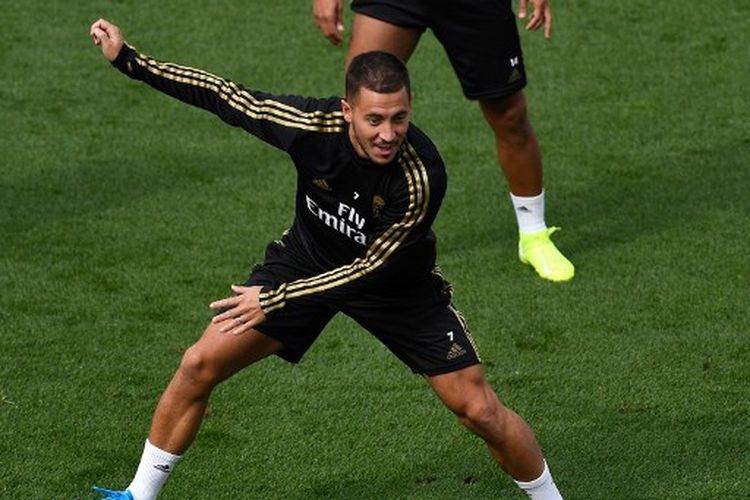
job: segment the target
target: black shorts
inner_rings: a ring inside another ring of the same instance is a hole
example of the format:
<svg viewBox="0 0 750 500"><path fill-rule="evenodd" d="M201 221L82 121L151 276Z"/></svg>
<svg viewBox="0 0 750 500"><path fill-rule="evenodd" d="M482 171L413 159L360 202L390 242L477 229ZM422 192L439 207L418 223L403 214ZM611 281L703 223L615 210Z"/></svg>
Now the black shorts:
<svg viewBox="0 0 750 500"><path fill-rule="evenodd" d="M336 313L341 312L350 317L381 341L385 346L415 373L434 375L455 371L481 362L478 351L462 316L451 304L452 288L436 270L425 276L423 280L387 293L364 292L339 304L318 304L314 301L290 301L281 309L270 313L266 320L255 329L280 341L284 346L278 355L289 362L296 363L301 359ZM264 263L255 267L246 282L245 286L264 285L277 286L282 283L314 275L275 241L268 246Z"/></svg>
<svg viewBox="0 0 750 500"><path fill-rule="evenodd" d="M420 30L431 29L446 51L466 97L472 99L498 98L510 95L526 86L526 76L516 20L509 0L353 0L352 9L357 13L378 19L394 25Z"/></svg>

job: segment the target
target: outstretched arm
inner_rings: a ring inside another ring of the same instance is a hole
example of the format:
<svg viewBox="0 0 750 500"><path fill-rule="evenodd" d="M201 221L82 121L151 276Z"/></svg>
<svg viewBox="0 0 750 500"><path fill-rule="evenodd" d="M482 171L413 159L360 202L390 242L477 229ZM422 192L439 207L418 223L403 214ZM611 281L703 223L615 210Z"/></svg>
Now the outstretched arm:
<svg viewBox="0 0 750 500"><path fill-rule="evenodd" d="M343 20L343 0L313 0L313 17L318 27L324 36L334 45L340 45L343 40L344 25Z"/></svg>
<svg viewBox="0 0 750 500"><path fill-rule="evenodd" d="M200 69L161 61L140 53L126 43L119 27L101 18L92 25L90 33L94 43L101 46L103 55L120 71L129 77L143 82L161 92L188 104L199 107L216 115L226 123L243 129L270 144L287 151L296 139L305 131L330 132L339 132L344 124L341 112L329 103L337 100L317 100L294 95L277 96L254 89L249 89L232 81Z"/></svg>
<svg viewBox="0 0 750 500"><path fill-rule="evenodd" d="M544 35L546 39L551 38L552 32L552 11L548 0L530 0L533 6L533 11L529 20L524 29L530 31L535 31L544 26ZM525 20L527 16L527 6L529 0L519 0L518 17Z"/></svg>

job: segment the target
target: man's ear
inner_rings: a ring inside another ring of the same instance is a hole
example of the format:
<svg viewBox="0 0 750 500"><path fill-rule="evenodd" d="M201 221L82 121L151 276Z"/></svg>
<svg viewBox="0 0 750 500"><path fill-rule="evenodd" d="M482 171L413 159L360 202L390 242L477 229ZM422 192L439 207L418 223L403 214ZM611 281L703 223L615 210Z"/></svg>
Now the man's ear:
<svg viewBox="0 0 750 500"><path fill-rule="evenodd" d="M341 99L341 105L344 118L347 123L351 124L352 120L352 106L348 103L346 99Z"/></svg>

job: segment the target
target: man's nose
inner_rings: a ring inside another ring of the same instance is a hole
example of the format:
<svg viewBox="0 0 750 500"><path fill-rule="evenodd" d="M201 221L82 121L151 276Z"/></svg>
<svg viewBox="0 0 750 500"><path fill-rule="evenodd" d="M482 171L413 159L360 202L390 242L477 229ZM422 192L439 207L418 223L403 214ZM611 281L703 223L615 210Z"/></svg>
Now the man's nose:
<svg viewBox="0 0 750 500"><path fill-rule="evenodd" d="M395 130L393 126L389 124L383 124L379 131L379 135L382 141L391 142L395 138L396 134Z"/></svg>

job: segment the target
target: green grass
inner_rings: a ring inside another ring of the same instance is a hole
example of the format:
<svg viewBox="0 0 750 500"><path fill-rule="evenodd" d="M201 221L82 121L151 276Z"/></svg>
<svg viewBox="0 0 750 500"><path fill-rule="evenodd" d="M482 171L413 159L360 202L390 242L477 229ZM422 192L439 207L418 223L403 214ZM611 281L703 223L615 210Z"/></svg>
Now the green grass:
<svg viewBox="0 0 750 500"><path fill-rule="evenodd" d="M479 342L489 379L505 401L528 419L539 437L560 486L568 498L744 498L750 461L750 355L748 243L750 228L750 109L747 98L750 7L741 1L718 7L698 0L607 4L557 1L554 39L524 34L532 120L543 143L549 223L565 226L556 240L577 265L577 279L562 286L544 283L515 261L515 226L487 128L474 104L465 102L439 45L427 34L410 63L416 95L415 121L433 136L449 166L450 186L436 230L440 239L440 262ZM308 3L292 2L123 2L14 2L4 6L0 22L0 380L0 498L91 498L90 485L125 486L135 469L155 403L179 361L181 351L195 340L210 315L207 303L225 295L291 221L293 172L284 155L202 113L159 95L111 70L88 39L88 25L100 15L119 23L136 47L157 57L197 66L265 90L320 95L339 93L343 50L328 46L311 23ZM164 491L163 498L362 499L523 498L512 483L498 471L478 441L460 427L424 385L349 320L338 317L300 365L291 367L276 359L253 366L218 389L201 434Z"/></svg>

